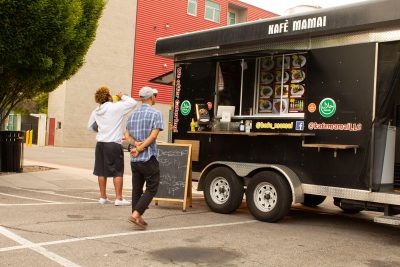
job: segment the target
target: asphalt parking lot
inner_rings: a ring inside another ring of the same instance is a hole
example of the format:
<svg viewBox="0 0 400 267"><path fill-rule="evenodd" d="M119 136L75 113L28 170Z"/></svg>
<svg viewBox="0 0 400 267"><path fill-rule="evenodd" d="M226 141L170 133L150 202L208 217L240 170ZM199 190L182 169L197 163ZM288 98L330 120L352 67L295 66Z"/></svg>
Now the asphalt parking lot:
<svg viewBox="0 0 400 267"><path fill-rule="evenodd" d="M313 209L297 205L292 208L288 216L279 223L270 224L256 221L248 211L244 202L238 211L229 215L213 213L208 209L200 192L194 191L193 207L184 212L180 203L161 202L156 207L153 203L144 215L150 227L145 231L136 230L127 220L131 210L130 206L118 207L111 204L101 205L97 204L98 197L97 180L91 173L91 149L25 148L25 166L46 166L54 169L0 175L0 266L7 266L278 266L400 266L400 228L372 223L375 213L365 212L352 216L344 214L330 203L329 199L318 208ZM125 176L124 196L130 200L130 174L128 170ZM109 197L113 199L112 185L109 181Z"/></svg>

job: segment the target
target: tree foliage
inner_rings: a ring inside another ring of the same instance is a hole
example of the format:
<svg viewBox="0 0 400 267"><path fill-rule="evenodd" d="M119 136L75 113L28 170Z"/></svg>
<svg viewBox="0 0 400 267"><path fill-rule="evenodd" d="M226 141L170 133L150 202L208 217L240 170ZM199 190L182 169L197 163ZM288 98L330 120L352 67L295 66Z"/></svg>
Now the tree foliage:
<svg viewBox="0 0 400 267"><path fill-rule="evenodd" d="M42 92L32 97L34 98L24 99L16 105L13 109L14 114L31 115L29 114L36 113L42 113L47 114L48 112L48 98L49 94L44 92Z"/></svg>
<svg viewBox="0 0 400 267"><path fill-rule="evenodd" d="M56 88L65 80L71 77L83 65L85 56L95 37L98 22L105 4L105 0L0 0L0 123L4 122L10 111L20 102L25 99L29 99L41 93L50 92Z"/></svg>

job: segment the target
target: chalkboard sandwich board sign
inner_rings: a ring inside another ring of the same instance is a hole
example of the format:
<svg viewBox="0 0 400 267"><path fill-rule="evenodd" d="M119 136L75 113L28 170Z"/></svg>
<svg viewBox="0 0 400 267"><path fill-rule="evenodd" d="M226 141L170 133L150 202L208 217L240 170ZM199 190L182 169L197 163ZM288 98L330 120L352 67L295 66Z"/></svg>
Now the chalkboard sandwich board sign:
<svg viewBox="0 0 400 267"><path fill-rule="evenodd" d="M186 204L189 197L190 205L191 207L192 203L191 166L191 144L185 144L159 143L157 144L158 150L158 158L160 169L160 182L158 191L154 199L157 206L158 201L174 201L183 203L183 211L186 211Z"/></svg>

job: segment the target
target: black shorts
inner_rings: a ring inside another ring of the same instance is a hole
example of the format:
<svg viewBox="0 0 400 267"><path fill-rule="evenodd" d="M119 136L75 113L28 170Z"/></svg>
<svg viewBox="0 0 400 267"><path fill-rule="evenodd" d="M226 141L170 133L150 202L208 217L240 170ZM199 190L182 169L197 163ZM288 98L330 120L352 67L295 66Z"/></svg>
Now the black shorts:
<svg viewBox="0 0 400 267"><path fill-rule="evenodd" d="M123 176L124 170L124 156L122 148L120 144L112 142L97 142L95 152L95 163L94 170L93 174L97 176L112 177Z"/></svg>

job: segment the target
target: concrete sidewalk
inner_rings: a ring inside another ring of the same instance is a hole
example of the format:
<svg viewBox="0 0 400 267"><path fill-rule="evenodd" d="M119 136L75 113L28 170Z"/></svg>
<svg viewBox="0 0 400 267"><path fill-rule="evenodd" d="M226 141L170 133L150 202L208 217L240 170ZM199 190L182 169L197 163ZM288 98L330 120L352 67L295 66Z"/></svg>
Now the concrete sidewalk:
<svg viewBox="0 0 400 267"><path fill-rule="evenodd" d="M59 165L43 162L24 160L24 166L42 166L52 168L52 169L41 171L26 172L18 173L9 173L1 175L0 186L15 187L20 187L32 189L39 189L58 190L74 188L91 189L98 187L97 181L97 177L94 176L90 170ZM127 188L131 189L130 184L130 176L124 176L124 188L127 189Z"/></svg>

